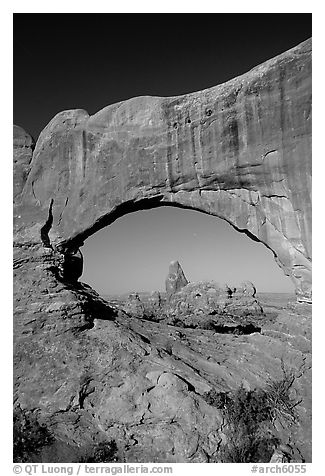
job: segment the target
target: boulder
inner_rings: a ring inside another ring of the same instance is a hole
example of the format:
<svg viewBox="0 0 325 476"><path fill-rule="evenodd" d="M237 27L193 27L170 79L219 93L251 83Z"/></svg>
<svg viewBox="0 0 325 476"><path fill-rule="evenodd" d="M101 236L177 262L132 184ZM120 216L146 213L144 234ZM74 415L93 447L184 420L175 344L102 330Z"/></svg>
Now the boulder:
<svg viewBox="0 0 325 476"><path fill-rule="evenodd" d="M122 308L125 312L133 317L142 318L145 316L145 307L138 293L131 293L123 305Z"/></svg>
<svg viewBox="0 0 325 476"><path fill-rule="evenodd" d="M157 291L153 291L155 292L152 292L147 301L144 305L145 305L146 313L147 318L158 322L165 319L165 303L166 299L162 296L160 292Z"/></svg>

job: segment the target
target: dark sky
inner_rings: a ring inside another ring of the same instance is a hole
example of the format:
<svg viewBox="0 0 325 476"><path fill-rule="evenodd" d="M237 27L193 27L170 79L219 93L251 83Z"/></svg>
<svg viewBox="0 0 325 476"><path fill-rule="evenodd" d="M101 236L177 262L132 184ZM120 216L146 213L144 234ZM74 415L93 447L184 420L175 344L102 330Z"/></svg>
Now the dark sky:
<svg viewBox="0 0 325 476"><path fill-rule="evenodd" d="M311 36L311 14L99 14L14 14L14 123L23 127L36 139L41 131L56 113L65 109L82 108L91 114L112 103L141 95L171 96L208 88L228 80L293 47ZM82 279L103 294L117 294L126 292L163 289L170 261L176 259L180 261L189 280L195 281L210 279L231 285L247 279L253 281L258 291L277 292L292 292L294 286L274 262L272 254L266 247L237 232L223 220L194 211L163 207L158 209L133 213L123 217L88 239L82 249L84 257L84 272Z"/></svg>
<svg viewBox="0 0 325 476"><path fill-rule="evenodd" d="M311 14L14 14L14 123L23 127L36 138L52 117L61 110L75 108L85 109L91 114L110 104L139 95L152 95L163 96L178 95L214 86L247 71L258 64L287 50L311 36Z"/></svg>

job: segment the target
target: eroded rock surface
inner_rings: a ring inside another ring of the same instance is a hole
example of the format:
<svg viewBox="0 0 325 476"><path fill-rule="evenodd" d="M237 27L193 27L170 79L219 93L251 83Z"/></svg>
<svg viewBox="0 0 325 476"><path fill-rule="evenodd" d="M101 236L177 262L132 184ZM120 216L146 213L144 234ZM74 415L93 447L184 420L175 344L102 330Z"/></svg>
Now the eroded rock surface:
<svg viewBox="0 0 325 476"><path fill-rule="evenodd" d="M163 205L181 206L202 211L225 219L237 229L262 242L273 251L276 261L294 281L299 299L310 300L311 292L311 41L308 40L289 51L228 82L203 91L170 98L150 97L135 98L106 107L92 116L82 110L63 111L56 115L40 134L34 151L32 166L23 193L22 208L16 210L16 231L28 230L38 242L40 229L48 219L50 206L53 219L49 233L49 238L54 247L60 245L62 250L81 245L88 236L122 215L138 209Z"/></svg>
<svg viewBox="0 0 325 476"><path fill-rule="evenodd" d="M53 267L60 267L56 253L41 246L33 249L33 261L30 260L30 249L22 247L15 265L15 272L20 278L15 290L15 320L14 389L15 407L34 411L55 437L55 444L43 449L33 461L78 461L95 443L114 440L118 444L118 460L133 462L211 462L218 460L218 450L225 437L224 419L220 411L206 401L205 395L213 389L218 392L232 391L242 386L246 389L264 388L270 380L277 381L283 377L283 364L295 373L294 390L299 418L284 428L277 422L268 430L291 448L291 461L311 461L311 321L309 308L300 308L299 314L286 306L285 302L275 308L271 305L272 317L266 313L259 330L248 334L221 333L217 331L182 327L130 316L105 302L88 286L81 284L70 285L57 279L53 273Z"/></svg>
<svg viewBox="0 0 325 476"><path fill-rule="evenodd" d="M134 317L136 317L141 318L145 316L145 307L137 293L133 293L128 296L128 298L123 306L123 310L127 313L130 314Z"/></svg>
<svg viewBox="0 0 325 476"><path fill-rule="evenodd" d="M170 263L169 272L165 282L166 292L168 298L175 293L179 291L189 283L180 264L177 260Z"/></svg>
<svg viewBox="0 0 325 476"><path fill-rule="evenodd" d="M212 328L233 323L238 325L242 324L246 325L258 319L263 313L263 309L255 297L256 290L252 283L243 283L238 289L232 288L227 285L222 286L212 281L213 282L190 283L171 296L166 307L166 312L167 322L171 324L176 323L181 326L192 327Z"/></svg>
<svg viewBox="0 0 325 476"><path fill-rule="evenodd" d="M212 389L227 391L243 386L248 389L266 386L268 379L279 380L283 374L282 363L294 370L299 419L287 428L273 426L280 436L281 442L290 446L293 461L311 461L311 367L310 351L311 328L310 309L302 305L280 307L274 316L261 324L261 330L247 335L221 334L210 330L181 328L130 316L102 299L88 286L77 281L82 271L82 256L79 250L86 238L125 213L166 204L196 209L225 219L237 229L262 242L272 250L278 263L294 281L299 299L311 300L310 199L311 161L311 41L306 42L226 83L204 91L171 98L140 97L109 106L90 117L84 110L63 111L45 127L38 139L31 161L32 141L24 131L17 130L14 153L23 173L17 172L15 188L14 283L14 399L16 408L34 411L52 432L57 442L37 455L39 461L77 461L93 443L113 439L117 442L120 461L203 462L214 461L224 437L224 422L220 411L207 403L204 395Z"/></svg>
<svg viewBox="0 0 325 476"><path fill-rule="evenodd" d="M33 150L35 146L35 143L32 137L22 128L18 126L14 125L13 129L13 199L17 202L27 179L30 169L30 163L32 158Z"/></svg>

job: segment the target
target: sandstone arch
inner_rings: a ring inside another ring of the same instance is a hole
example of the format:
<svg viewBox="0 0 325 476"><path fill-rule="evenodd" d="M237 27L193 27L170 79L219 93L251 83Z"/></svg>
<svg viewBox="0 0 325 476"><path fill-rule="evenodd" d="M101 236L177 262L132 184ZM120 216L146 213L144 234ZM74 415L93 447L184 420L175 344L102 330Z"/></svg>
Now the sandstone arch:
<svg viewBox="0 0 325 476"><path fill-rule="evenodd" d="M92 116L82 110L64 111L55 116L42 132L36 144L27 180L16 199L15 218L16 242L33 242L51 246L65 256L73 255L88 236L128 211L167 204L199 210L225 219L237 229L260 241L272 250L277 262L295 284L298 300L311 301L311 39L289 51L224 84L199 92L171 98L139 97L108 106Z"/></svg>
<svg viewBox="0 0 325 476"><path fill-rule="evenodd" d="M213 389L217 392L235 390L245 383L246 388L263 388L271 376L276 382L283 377L282 364L297 371L295 389L301 398L297 405L299 416L297 424L281 430L281 442L291 445L293 462L311 461L311 329L310 306L299 305L297 312L280 311L274 321L266 322L262 332L243 338L196 330L195 337L183 340L177 327L132 318L99 297L89 286L77 282L82 263L78 248L87 237L123 214L138 209L166 204L196 209L225 219L236 228L270 247L280 265L294 280L299 300L311 300L311 44L309 40L232 81L208 90L175 98L137 98L110 106L90 117L85 111L66 111L58 114L42 132L35 147L32 138L20 128L14 128L15 218L14 253L14 401L16 406L39 414L55 433L56 440L69 448L72 463L85 455L88 445L112 438L118 441L125 462L214 462L220 443L219 435L225 425L222 415L206 402L204 395ZM61 461L55 442L50 453L40 455L40 462Z"/></svg>

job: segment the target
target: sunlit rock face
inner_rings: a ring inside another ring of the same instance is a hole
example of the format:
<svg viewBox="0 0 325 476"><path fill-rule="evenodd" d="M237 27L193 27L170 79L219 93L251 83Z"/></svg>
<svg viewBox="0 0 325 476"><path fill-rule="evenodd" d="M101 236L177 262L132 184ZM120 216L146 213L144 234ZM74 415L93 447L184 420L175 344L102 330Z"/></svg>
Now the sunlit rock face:
<svg viewBox="0 0 325 476"><path fill-rule="evenodd" d="M164 324L160 295L151 296L152 314L159 310L158 323L124 313L113 301L109 304L87 285L78 282L82 269L82 257L79 248L87 237L126 213L167 204L199 210L222 218L271 249L277 262L294 281L299 300L311 300L310 208L311 138L311 41L306 41L295 48L226 83L207 90L172 98L140 97L109 106L90 117L84 110L65 111L57 115L41 133L34 150L30 136L18 128L14 134L15 208L14 253L14 400L17 411L31 411L53 434L56 441L29 461L58 462L80 462L94 445L113 439L117 443L119 460L130 462L217 462L220 445L225 442L225 422L221 412L207 401L205 393L234 391L242 386L246 389L264 388L270 380L280 382L287 368L294 372L293 392L297 401L297 419L286 426L276 419L268 431L282 443L290 446L292 462L311 462L311 318L308 304L275 303L260 316L258 327L237 335L208 329L179 327ZM245 298L255 303L255 289L246 285Z"/></svg>
<svg viewBox="0 0 325 476"><path fill-rule="evenodd" d="M243 283L237 288L231 288L227 285L220 286L219 284L213 281L207 282L189 283L176 292L170 297L166 311L168 323L177 323L177 325L188 327L198 327L212 329L219 325L224 325L233 322L239 324L245 324L254 322L254 319L258 318L263 314L263 310L257 299L254 297L256 291L254 286L251 282Z"/></svg>
<svg viewBox="0 0 325 476"><path fill-rule="evenodd" d="M44 226L52 199L53 221L49 235L53 245L68 247L71 240L79 243L99 228L136 207L142 208L167 204L178 205L203 211L225 219L235 227L262 242L273 251L276 261L293 280L300 299L310 300L311 294L311 40L308 41L228 82L203 91L170 98L150 97L138 97L106 107L92 116L82 110L65 111L56 115L41 133L34 152L31 171L24 189L22 218L17 221L18 229Z"/></svg>
<svg viewBox="0 0 325 476"><path fill-rule="evenodd" d="M13 197L15 201L18 201L21 193L26 181L28 174L30 170L30 164L32 157L33 151L35 144L33 139L23 128L14 125L13 128L13 187Z"/></svg>
<svg viewBox="0 0 325 476"><path fill-rule="evenodd" d="M165 281L166 293L168 297L179 291L189 283L180 264L178 261L171 261L169 268L169 272L167 277Z"/></svg>

